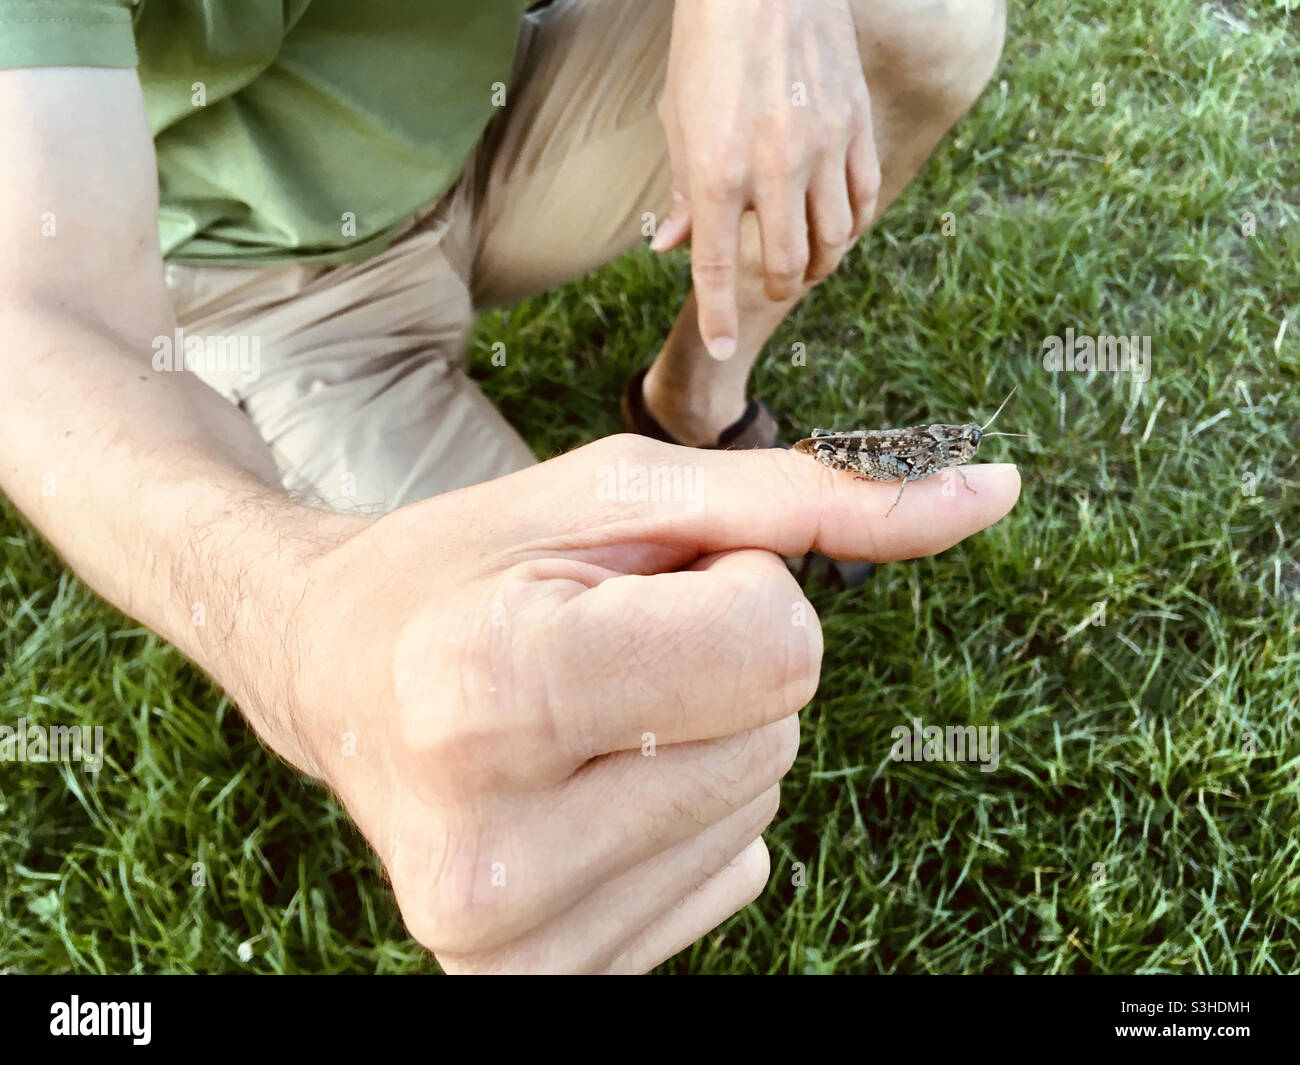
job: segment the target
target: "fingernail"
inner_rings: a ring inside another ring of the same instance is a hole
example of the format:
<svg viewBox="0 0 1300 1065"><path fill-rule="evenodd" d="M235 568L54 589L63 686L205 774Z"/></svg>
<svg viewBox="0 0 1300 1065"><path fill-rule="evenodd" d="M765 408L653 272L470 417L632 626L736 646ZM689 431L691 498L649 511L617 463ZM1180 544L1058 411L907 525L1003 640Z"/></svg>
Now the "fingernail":
<svg viewBox="0 0 1300 1065"><path fill-rule="evenodd" d="M736 353L736 342L735 338L723 336L715 338L707 343L708 352L715 360L722 361L730 359Z"/></svg>

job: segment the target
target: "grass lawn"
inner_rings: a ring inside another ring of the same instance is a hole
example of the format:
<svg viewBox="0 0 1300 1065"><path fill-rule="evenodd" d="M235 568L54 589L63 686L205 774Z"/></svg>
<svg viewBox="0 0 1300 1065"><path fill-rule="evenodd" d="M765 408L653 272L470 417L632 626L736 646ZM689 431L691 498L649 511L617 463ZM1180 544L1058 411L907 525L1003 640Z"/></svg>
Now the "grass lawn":
<svg viewBox="0 0 1300 1065"><path fill-rule="evenodd" d="M980 457L1020 463L1024 494L1008 519L937 558L885 566L859 591L813 590L827 640L821 691L804 714L804 742L769 835L774 871L763 899L664 967L667 972L1296 972L1300 950L1300 491L1300 17L1282 0L1124 4L1099 0L1014 2L1006 55L986 95L846 266L797 310L773 340L754 382L794 437L813 425L879 426L988 417L1014 384L1020 389L995 428L1033 433L1034 440L989 440ZM61 765L0 763L0 971L434 972L437 967L405 933L379 867L334 800L268 756L221 693L165 644L95 599L6 504L0 505L0 718L103 725L108 759L99 777ZM630 373L653 356L687 287L688 260L638 252L579 283L481 321L471 356L477 377L544 457L618 430L617 398ZM1150 336L1152 376L1046 372L1042 341L1064 332ZM999 726L999 766L889 760L893 728L916 717L926 724ZM513 356L505 369L490 366L490 345L502 339Z"/></svg>

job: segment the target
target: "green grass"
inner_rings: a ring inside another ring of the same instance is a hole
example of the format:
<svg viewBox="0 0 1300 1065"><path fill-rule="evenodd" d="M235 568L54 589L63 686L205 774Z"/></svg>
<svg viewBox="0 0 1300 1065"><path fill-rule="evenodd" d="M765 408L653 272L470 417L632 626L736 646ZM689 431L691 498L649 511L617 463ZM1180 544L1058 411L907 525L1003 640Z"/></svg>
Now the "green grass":
<svg viewBox="0 0 1300 1065"><path fill-rule="evenodd" d="M663 968L673 972L1290 972L1300 968L1300 572L1295 549L1300 411L1300 23L1285 2L1134 5L1085 0L1015 4L1006 56L987 94L839 274L815 292L778 331L755 385L792 431L823 423L881 425L990 413L1014 383L1021 388L998 426L1036 439L990 441L982 457L1020 462L1025 492L1006 521L935 559L885 566L857 593L813 592L827 638L823 680L769 840L775 870L763 899ZM96 600L9 508L0 513L0 719L103 724L110 759L94 784L80 768L10 763L0 767L0 967L20 971L436 972L404 931L375 860L332 799L268 756L219 692L163 643ZM687 260L641 252L567 288L481 322L471 357L485 388L545 457L618 429L616 399L629 374L654 354L686 289ZM1154 375L1141 390L1109 375L1046 374L1041 341L1072 326L1078 334L1150 334ZM935 724L998 724L1003 748L996 773L952 763L890 763L891 728L915 716ZM487 356L495 339L526 355L494 370ZM807 345L807 366L790 365L792 344ZM193 862L206 863L206 887L191 885ZM942 212L954 212L957 234L942 235ZM1106 625L1081 624L1103 602Z"/></svg>

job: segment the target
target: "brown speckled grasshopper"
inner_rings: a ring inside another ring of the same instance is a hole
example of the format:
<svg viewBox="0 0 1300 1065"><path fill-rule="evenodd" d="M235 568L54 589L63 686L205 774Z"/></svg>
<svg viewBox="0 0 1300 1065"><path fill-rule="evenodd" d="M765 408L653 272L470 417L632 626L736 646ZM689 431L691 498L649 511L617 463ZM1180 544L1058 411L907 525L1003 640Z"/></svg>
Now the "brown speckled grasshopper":
<svg viewBox="0 0 1300 1065"><path fill-rule="evenodd" d="M796 442L793 450L810 456L828 467L853 472L862 480L887 481L901 479L899 492L885 516L889 516L898 504L907 483L928 477L946 468L958 466L970 460L977 451L984 436L1025 436L1029 434L985 433L1015 392L1014 388L984 427L971 422L963 425L933 424L906 428L841 432L814 428L810 437ZM957 472L968 491L974 492L959 468Z"/></svg>

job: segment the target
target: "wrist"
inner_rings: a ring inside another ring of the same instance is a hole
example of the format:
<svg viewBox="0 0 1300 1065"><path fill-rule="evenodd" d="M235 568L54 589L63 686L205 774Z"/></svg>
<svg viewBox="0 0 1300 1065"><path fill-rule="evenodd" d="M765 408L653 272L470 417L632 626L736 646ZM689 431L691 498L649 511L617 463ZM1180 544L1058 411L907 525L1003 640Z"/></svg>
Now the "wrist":
<svg viewBox="0 0 1300 1065"><path fill-rule="evenodd" d="M371 520L303 506L277 491L256 489L223 503L215 513L188 513L192 532L177 565L177 610L185 615L170 638L227 692L262 740L295 767L318 778L322 772L311 740L312 722L305 716L303 664L305 608L318 577L318 560Z"/></svg>

